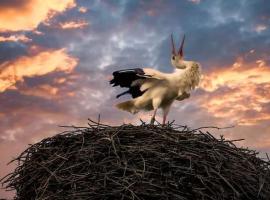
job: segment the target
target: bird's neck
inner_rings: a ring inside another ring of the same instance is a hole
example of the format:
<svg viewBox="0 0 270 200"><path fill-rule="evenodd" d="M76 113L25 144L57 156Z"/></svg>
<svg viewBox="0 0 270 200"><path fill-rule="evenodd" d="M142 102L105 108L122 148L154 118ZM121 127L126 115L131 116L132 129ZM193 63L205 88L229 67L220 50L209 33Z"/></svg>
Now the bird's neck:
<svg viewBox="0 0 270 200"><path fill-rule="evenodd" d="M180 63L187 66L193 63L193 61L182 60L178 62L180 62Z"/></svg>

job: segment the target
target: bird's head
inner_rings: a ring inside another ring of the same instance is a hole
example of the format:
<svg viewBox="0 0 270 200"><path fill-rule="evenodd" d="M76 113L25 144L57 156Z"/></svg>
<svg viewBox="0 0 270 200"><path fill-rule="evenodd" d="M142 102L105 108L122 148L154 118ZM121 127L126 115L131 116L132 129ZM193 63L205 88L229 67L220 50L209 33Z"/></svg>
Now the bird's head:
<svg viewBox="0 0 270 200"><path fill-rule="evenodd" d="M172 48L171 63L175 68L180 69L185 69L186 67L183 61L184 61L183 58L183 45L184 47L185 34L184 36L181 43L179 50L176 53L173 37L172 33L171 35L171 40Z"/></svg>

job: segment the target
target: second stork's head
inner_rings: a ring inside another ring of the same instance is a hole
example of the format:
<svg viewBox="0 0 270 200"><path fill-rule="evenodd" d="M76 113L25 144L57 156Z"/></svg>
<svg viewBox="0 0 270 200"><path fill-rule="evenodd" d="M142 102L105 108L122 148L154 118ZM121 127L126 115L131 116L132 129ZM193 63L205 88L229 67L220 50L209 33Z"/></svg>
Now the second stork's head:
<svg viewBox="0 0 270 200"><path fill-rule="evenodd" d="M183 54L183 49L185 38L185 34L182 40L181 44L178 51L176 52L175 46L174 43L173 36L171 33L171 40L172 48L171 63L175 68L180 69L184 69L187 67L184 65Z"/></svg>

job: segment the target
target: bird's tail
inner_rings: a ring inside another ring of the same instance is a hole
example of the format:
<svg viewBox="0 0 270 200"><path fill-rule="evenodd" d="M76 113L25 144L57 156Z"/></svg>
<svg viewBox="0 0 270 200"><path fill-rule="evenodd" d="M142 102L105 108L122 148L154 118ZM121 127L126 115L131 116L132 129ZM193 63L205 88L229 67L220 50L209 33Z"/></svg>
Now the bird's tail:
<svg viewBox="0 0 270 200"><path fill-rule="evenodd" d="M138 112L138 109L135 107L134 102L133 100L128 100L130 101L126 101L118 104L116 106L118 109L126 111L131 113L134 114Z"/></svg>

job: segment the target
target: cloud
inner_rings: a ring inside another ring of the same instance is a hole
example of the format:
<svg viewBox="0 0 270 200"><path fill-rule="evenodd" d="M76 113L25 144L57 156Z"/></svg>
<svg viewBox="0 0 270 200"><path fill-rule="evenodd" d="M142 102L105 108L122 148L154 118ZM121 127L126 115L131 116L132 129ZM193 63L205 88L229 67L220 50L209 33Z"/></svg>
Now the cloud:
<svg viewBox="0 0 270 200"><path fill-rule="evenodd" d="M78 10L78 11L82 13L85 13L89 10L87 8L82 6L83 7L79 7Z"/></svg>
<svg viewBox="0 0 270 200"><path fill-rule="evenodd" d="M48 84L44 84L39 86L28 88L20 88L20 93L25 95L41 97L42 98L49 99L53 99L53 97L56 97L59 92L59 88L57 87L52 86Z"/></svg>
<svg viewBox="0 0 270 200"><path fill-rule="evenodd" d="M26 43L16 42L11 42L8 41L0 43L0 64L6 61L9 61L15 59L20 56L28 54L27 53L27 48Z"/></svg>
<svg viewBox="0 0 270 200"><path fill-rule="evenodd" d="M11 2L10 4L6 3L2 4L0 2L0 31L13 31L30 30L34 30L42 22L48 21L51 18L56 14L76 6L75 0L45 0L47 1L41 0L31 0L27 1L24 1L20 4L15 4Z"/></svg>
<svg viewBox="0 0 270 200"><path fill-rule="evenodd" d="M30 42L31 40L31 39L24 35L20 34L21 35L12 35L7 37L3 36L0 36L0 42L19 42L17 41L24 42Z"/></svg>
<svg viewBox="0 0 270 200"><path fill-rule="evenodd" d="M60 23L60 27L63 29L77 29L84 28L89 25L89 23L85 21L81 20L82 21L70 21L62 23Z"/></svg>
<svg viewBox="0 0 270 200"><path fill-rule="evenodd" d="M263 121L270 120L270 115L269 110L265 111L265 105L270 103L270 95L268 91L270 90L270 84L269 80L270 74L270 67L265 65L264 60L259 60L256 62L247 63L241 58L231 66L213 70L205 74L201 87L206 92L201 98L201 106L208 110L209 113L218 118L227 119L233 123L241 125L256 125Z"/></svg>
<svg viewBox="0 0 270 200"><path fill-rule="evenodd" d="M266 30L267 28L267 26L262 24L258 24L257 26L256 24L255 31L259 33Z"/></svg>
<svg viewBox="0 0 270 200"><path fill-rule="evenodd" d="M187 1L191 2L195 4L198 4L202 1L200 0L189 0Z"/></svg>
<svg viewBox="0 0 270 200"><path fill-rule="evenodd" d="M23 56L16 59L12 61L6 61L0 65L0 92L4 92L8 89L16 89L16 83L24 80L25 77L30 77L41 76L49 73L54 72L62 71L68 73L72 71L77 64L77 59L67 54L65 49L60 49L56 50L50 50L39 52L38 54L31 56Z"/></svg>

